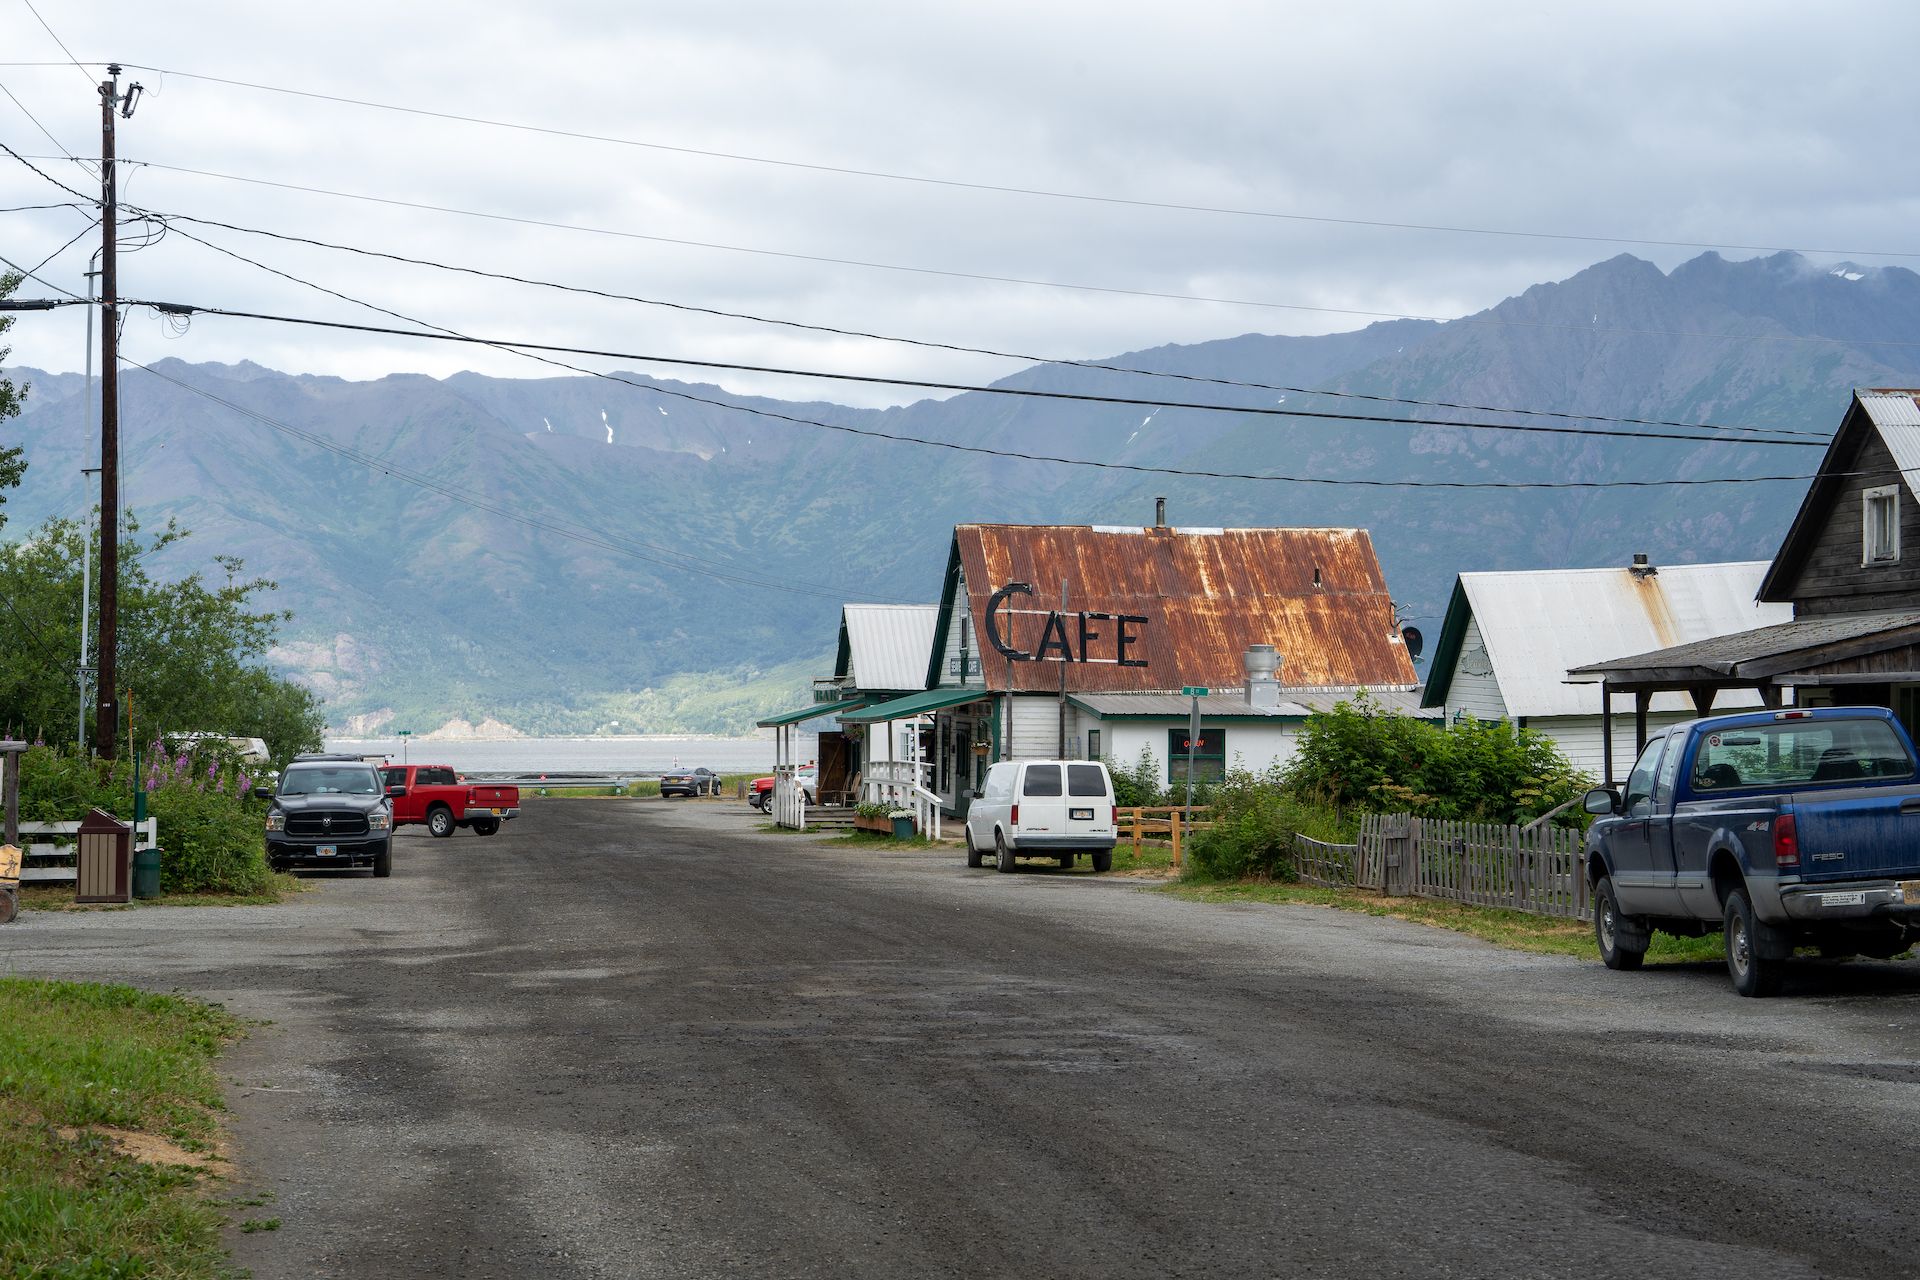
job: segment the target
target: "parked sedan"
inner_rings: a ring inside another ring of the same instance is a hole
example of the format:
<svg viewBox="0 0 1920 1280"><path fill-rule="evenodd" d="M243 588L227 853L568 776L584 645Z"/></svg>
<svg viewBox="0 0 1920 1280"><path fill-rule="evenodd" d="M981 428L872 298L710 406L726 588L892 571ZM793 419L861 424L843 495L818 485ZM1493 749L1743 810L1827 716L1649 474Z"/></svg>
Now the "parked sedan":
<svg viewBox="0 0 1920 1280"><path fill-rule="evenodd" d="M718 794L719 774L703 767L689 770L676 770L663 774L660 781L660 793L663 798L678 796L689 798L702 795Z"/></svg>

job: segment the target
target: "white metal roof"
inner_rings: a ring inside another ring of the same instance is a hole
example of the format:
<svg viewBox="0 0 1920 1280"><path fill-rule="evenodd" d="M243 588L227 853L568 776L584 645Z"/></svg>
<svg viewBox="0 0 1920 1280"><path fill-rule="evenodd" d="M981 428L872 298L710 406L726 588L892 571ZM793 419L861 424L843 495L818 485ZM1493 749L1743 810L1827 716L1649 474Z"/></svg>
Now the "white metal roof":
<svg viewBox="0 0 1920 1280"><path fill-rule="evenodd" d="M843 605L843 625L848 642L850 671L856 689L878 691L913 691L925 688L938 613L938 605L901 605L849 604Z"/></svg>
<svg viewBox="0 0 1920 1280"><path fill-rule="evenodd" d="M1570 668L1789 621L1794 617L1791 604L1759 604L1754 598L1769 562L1750 562L1657 566L1657 572L1638 577L1626 568L1465 573L1459 577L1487 650L1487 656L1509 716L1599 715L1599 698L1591 687L1566 683ZM1693 705L1681 694L1657 694L1653 710L1686 710ZM1723 697L1728 705L1757 703L1757 696L1730 692Z"/></svg>
<svg viewBox="0 0 1920 1280"><path fill-rule="evenodd" d="M1332 710L1340 702L1354 702L1362 692L1377 707L1390 712L1428 718L1438 717L1439 711L1421 711L1419 689L1387 686L1376 688L1280 688L1278 704L1267 709L1248 705L1241 691L1220 691L1198 699L1203 717L1303 718ZM1130 717L1184 717L1190 714L1192 699L1175 692L1070 693L1070 700L1103 719L1124 719Z"/></svg>
<svg viewBox="0 0 1920 1280"><path fill-rule="evenodd" d="M1909 492L1920 498L1920 391L1907 390L1889 391L1861 391L1855 392L1894 458Z"/></svg>

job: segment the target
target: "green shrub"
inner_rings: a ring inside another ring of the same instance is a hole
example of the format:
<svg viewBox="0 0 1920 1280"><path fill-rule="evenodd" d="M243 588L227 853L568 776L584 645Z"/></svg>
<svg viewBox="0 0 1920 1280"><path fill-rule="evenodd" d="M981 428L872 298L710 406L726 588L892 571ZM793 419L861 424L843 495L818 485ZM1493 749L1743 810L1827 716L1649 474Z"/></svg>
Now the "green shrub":
<svg viewBox="0 0 1920 1280"><path fill-rule="evenodd" d="M1154 807L1167 803L1160 781L1160 766L1150 747L1143 746L1133 766L1123 767L1113 760L1106 761L1114 786L1116 804L1121 807Z"/></svg>
<svg viewBox="0 0 1920 1280"><path fill-rule="evenodd" d="M253 780L226 744L201 744L193 750L170 754L160 747L143 761L149 812L158 822L162 859L162 890L166 893L262 893L269 888L272 879L264 857L264 805L247 794ZM25 822L65 822L82 820L90 808L98 808L128 822L133 814L133 767L129 760L84 759L52 747L35 746L22 755L20 811Z"/></svg>
<svg viewBox="0 0 1920 1280"><path fill-rule="evenodd" d="M1258 774L1236 769L1210 786L1210 828L1194 832L1185 843L1186 877L1198 880L1294 880L1293 841L1296 833L1322 828L1326 820L1286 792L1278 768Z"/></svg>
<svg viewBox="0 0 1920 1280"><path fill-rule="evenodd" d="M1362 694L1304 722L1296 758L1285 772L1284 788L1297 799L1322 802L1341 810L1407 811L1422 816L1522 824L1581 794L1591 780L1574 769L1548 737L1503 721L1470 720L1444 725L1384 711Z"/></svg>

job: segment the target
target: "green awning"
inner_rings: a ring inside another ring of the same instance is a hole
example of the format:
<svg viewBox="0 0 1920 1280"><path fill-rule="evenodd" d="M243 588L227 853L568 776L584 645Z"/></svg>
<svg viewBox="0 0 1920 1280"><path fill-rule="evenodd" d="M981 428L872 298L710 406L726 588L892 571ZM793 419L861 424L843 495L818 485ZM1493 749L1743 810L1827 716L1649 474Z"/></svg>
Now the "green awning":
<svg viewBox="0 0 1920 1280"><path fill-rule="evenodd" d="M758 727L776 727L792 725L819 717L838 714L866 706L872 699L855 698L832 703L815 703L757 721Z"/></svg>
<svg viewBox="0 0 1920 1280"><path fill-rule="evenodd" d="M896 720L926 712L986 699L990 696L986 689L976 687L929 690L869 706L845 718L854 723L867 723Z"/></svg>

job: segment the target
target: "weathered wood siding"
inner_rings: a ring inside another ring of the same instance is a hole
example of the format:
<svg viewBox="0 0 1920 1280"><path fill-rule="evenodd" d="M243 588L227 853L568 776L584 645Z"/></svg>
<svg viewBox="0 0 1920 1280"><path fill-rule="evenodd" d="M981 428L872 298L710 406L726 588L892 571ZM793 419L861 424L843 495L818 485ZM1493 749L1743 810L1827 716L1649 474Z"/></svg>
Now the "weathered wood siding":
<svg viewBox="0 0 1920 1280"><path fill-rule="evenodd" d="M1460 710L1479 720L1497 720L1508 718L1508 711L1497 682L1491 671L1491 658L1477 618L1469 617L1445 701L1446 718L1451 721Z"/></svg>
<svg viewBox="0 0 1920 1280"><path fill-rule="evenodd" d="M1902 480L1891 453L1872 427L1858 433L1856 444L1836 458L1833 470L1848 474L1836 484L1835 495L1811 551L1786 590L1802 615L1912 608L1920 597L1920 504ZM1862 564L1864 521L1863 494L1867 489L1899 484L1900 558L1896 563L1869 565Z"/></svg>

